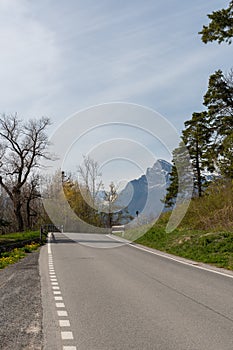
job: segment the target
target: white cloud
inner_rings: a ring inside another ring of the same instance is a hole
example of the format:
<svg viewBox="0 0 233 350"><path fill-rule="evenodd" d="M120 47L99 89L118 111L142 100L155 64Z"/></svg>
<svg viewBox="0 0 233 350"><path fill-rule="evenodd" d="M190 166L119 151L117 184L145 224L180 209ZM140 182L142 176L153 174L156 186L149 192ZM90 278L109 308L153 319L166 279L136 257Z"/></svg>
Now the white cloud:
<svg viewBox="0 0 233 350"><path fill-rule="evenodd" d="M27 111L29 100L32 105L38 100L46 96L50 90L55 89L55 82L56 72L59 62L59 53L56 46L54 34L36 20L30 10L29 1L11 1L0 1L0 45L1 49L0 64L0 78L2 83L0 88L1 96L1 112L7 111L11 112L17 109Z"/></svg>
<svg viewBox="0 0 233 350"><path fill-rule="evenodd" d="M211 72L222 66L230 65L232 48L213 45L203 46L197 32L200 30L207 13L219 6L218 1L214 0L210 5L198 0L193 4L167 0L160 2L149 0L144 2L138 1L116 2L107 0L99 2L89 0L82 2L72 0L65 2L52 0L48 1L33 2L26 0L0 0L0 44L2 49L0 58L1 98L0 111L18 111L28 115L50 115L56 123L66 116L80 109L94 104L116 100L130 101L147 105L156 109L161 108L164 114L172 117L172 111L191 113L191 109L200 99L198 93ZM168 94L174 97L168 100ZM187 114L179 117L188 118ZM175 99L174 95L183 97ZM177 105L182 103L180 110Z"/></svg>

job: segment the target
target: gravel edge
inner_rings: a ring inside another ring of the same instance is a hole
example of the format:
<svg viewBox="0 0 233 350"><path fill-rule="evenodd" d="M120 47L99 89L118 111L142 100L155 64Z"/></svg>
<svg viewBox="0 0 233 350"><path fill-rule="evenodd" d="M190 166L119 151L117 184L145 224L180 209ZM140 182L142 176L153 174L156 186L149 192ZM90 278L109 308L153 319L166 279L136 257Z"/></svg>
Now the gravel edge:
<svg viewBox="0 0 233 350"><path fill-rule="evenodd" d="M42 309L41 286L41 281L39 269L39 262L40 248L38 251L27 254L27 256L16 263L0 270L0 349L5 350L39 350L43 349L42 317L43 315Z"/></svg>

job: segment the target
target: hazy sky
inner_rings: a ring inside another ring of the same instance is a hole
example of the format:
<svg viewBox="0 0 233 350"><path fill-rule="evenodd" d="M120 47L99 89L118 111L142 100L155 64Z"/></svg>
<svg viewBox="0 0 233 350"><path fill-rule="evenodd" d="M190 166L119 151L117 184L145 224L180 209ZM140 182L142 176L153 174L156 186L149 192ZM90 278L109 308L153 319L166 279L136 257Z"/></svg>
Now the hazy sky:
<svg viewBox="0 0 233 350"><path fill-rule="evenodd" d="M232 67L233 46L213 44L204 45L198 33L204 24L209 23L206 15L214 10L228 6L229 1L214 0L210 1L197 0L193 1L171 0L127 0L123 1L103 0L66 0L42 0L38 1L26 0L0 0L0 45L1 49L0 62L0 112L5 113L17 112L23 118L35 117L45 115L52 118L54 130L66 118L79 110L98 104L119 101L139 104L156 110L171 122L180 131L183 127L183 122L191 117L192 112L202 110L202 97L206 90L209 75L219 68L226 72Z"/></svg>

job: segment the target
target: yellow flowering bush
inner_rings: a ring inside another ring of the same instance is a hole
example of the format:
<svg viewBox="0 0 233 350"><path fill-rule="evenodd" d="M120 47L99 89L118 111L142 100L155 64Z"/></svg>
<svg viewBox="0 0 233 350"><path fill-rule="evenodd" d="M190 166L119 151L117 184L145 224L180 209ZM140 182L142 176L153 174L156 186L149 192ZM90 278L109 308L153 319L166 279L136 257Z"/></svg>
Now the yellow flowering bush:
<svg viewBox="0 0 233 350"><path fill-rule="evenodd" d="M0 269L4 268L5 267L10 264L12 264L16 262L20 259L24 257L25 257L26 253L32 252L33 251L37 249L40 245L41 244L33 242L29 244L28 244L21 248L14 248L12 251L3 253L2 254L0 257Z"/></svg>
<svg viewBox="0 0 233 350"><path fill-rule="evenodd" d="M38 243L33 242L30 244L28 244L23 247L23 250L26 252L30 252L35 250L41 245Z"/></svg>

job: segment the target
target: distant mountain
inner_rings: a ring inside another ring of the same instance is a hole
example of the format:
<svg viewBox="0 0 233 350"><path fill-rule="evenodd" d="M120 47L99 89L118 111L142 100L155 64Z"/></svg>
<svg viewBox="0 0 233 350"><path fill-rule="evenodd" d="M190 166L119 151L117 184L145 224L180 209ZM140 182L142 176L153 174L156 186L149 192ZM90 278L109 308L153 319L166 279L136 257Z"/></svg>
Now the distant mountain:
<svg viewBox="0 0 233 350"><path fill-rule="evenodd" d="M169 174L171 170L172 165L168 162L164 160L158 159L152 167L147 169L146 174L137 179L131 180L121 192L118 198L116 203L118 207L122 208L122 213L127 212L131 217L136 217L136 212L138 212L140 216L144 215L142 216L149 218L156 217L160 214L163 209L164 205L161 201L165 196L166 192L166 189L169 184Z"/></svg>

